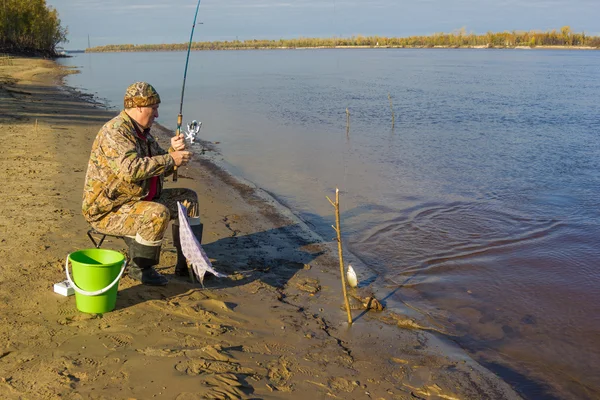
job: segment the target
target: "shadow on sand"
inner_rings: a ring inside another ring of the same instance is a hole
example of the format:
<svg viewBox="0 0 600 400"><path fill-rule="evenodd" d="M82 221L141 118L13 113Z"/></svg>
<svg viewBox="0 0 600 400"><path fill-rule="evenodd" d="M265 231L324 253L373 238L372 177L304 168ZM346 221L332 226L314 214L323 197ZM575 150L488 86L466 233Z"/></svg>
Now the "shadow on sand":
<svg viewBox="0 0 600 400"><path fill-rule="evenodd" d="M208 244L203 244L203 248L211 259L215 269L230 276L224 278L216 278L208 273L205 277L204 286L208 289L216 289L244 285L257 280L276 289L283 289L295 274L325 251L315 242L302 239L298 232L301 228L295 224L246 235L227 237ZM195 289L202 290L202 286L198 283L193 283L189 280L166 272L172 271L173 265L156 268L159 272L166 274L170 281L168 285L163 287L153 287L139 284L119 290L116 309L124 309L147 301L167 299ZM162 252L176 252L164 246Z"/></svg>

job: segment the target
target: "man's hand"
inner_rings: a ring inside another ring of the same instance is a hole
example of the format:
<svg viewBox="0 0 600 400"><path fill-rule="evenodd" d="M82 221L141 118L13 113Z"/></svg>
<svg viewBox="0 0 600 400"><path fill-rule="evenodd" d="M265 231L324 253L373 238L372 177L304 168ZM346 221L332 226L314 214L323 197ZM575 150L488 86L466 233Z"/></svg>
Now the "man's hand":
<svg viewBox="0 0 600 400"><path fill-rule="evenodd" d="M180 134L179 135L171 137L171 147L176 151L181 151L185 150L186 147L184 139L184 135Z"/></svg>
<svg viewBox="0 0 600 400"><path fill-rule="evenodd" d="M186 165L189 161L191 159L192 153L188 151L175 151L168 154L174 159L175 165L179 167L179 166Z"/></svg>

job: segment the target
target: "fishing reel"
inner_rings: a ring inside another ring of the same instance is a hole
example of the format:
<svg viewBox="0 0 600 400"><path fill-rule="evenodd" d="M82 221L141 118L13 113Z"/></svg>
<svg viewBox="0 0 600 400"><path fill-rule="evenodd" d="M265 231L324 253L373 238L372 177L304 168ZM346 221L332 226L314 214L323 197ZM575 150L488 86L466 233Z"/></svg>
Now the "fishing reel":
<svg viewBox="0 0 600 400"><path fill-rule="evenodd" d="M202 124L203 123L198 121L194 120L191 123L187 124L187 131L185 134L185 139L190 141L189 142L194 145L197 136L200 131Z"/></svg>

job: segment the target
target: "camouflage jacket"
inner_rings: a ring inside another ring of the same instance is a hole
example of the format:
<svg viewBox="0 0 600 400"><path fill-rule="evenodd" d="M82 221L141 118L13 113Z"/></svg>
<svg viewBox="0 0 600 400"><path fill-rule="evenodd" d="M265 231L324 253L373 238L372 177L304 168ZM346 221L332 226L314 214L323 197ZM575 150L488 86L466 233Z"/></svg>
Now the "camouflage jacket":
<svg viewBox="0 0 600 400"><path fill-rule="evenodd" d="M112 210L127 203L140 201L148 195L150 178L154 176L160 176L156 197L159 197L163 182L164 175L172 173L175 165L174 160L166 151L162 149L151 135L147 134L146 141L138 136L133 121L123 110L119 115L108 122L102 127L93 143L84 186L82 211L85 218L88 222L98 221Z"/></svg>

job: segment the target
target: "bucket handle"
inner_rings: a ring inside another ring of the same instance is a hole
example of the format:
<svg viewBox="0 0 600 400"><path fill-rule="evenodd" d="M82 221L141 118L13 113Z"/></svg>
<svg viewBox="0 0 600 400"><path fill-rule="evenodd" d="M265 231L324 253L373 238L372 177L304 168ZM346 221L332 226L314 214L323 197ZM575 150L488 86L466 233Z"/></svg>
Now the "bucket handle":
<svg viewBox="0 0 600 400"><path fill-rule="evenodd" d="M86 291L78 287L71 278L69 271L69 259L70 255L69 253L66 259L65 267L67 279L69 283L77 293L87 296L95 296L103 294L109 290L119 281L122 276L126 266L127 260L125 259L118 275L114 281L104 288L94 291Z"/></svg>

